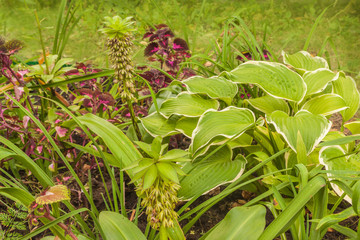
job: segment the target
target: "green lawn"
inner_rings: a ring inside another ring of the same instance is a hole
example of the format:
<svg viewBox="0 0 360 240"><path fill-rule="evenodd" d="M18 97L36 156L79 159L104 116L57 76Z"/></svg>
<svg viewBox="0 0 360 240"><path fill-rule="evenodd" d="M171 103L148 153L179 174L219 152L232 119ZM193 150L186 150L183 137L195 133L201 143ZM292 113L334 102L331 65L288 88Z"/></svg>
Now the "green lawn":
<svg viewBox="0 0 360 240"><path fill-rule="evenodd" d="M188 42L193 53L211 53L213 41L221 35L225 20L232 16L241 16L260 41L263 37L264 29L266 28L266 42L279 56L282 50L293 53L302 49L309 33L316 19L325 8L331 4L314 33L308 51L317 54L327 38L326 48L331 59L332 69L340 69L359 77L360 53L360 0L319 1L315 3L311 0L297 1L293 0L283 1L278 0L266 1L247 0L243 1L223 0L205 0L201 1L169 0L165 1L147 0L122 1L110 0L101 1L89 0L76 0L79 5L78 14L83 13L82 17L78 25L74 30L65 51L66 55L77 61L83 61L90 60L100 66L107 66L107 60L104 46L104 38L98 31L102 24L103 17L116 15L127 16L134 16L137 22L139 33L138 38L139 42L148 24L167 23L173 30L177 36L185 38ZM20 53L25 59L40 55L41 49L34 13L36 8L42 23L42 29L46 45L51 49L55 29L58 5L55 0L50 1L38 0L0 0L0 34L8 38L16 38L22 40L26 43L26 48ZM138 51L137 62L142 62L142 51Z"/></svg>

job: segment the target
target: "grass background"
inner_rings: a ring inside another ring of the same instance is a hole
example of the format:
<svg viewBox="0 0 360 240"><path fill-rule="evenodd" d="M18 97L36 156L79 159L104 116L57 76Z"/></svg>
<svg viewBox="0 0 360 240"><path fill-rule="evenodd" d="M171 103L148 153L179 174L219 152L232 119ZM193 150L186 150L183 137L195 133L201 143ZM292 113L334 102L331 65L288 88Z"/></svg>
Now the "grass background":
<svg viewBox="0 0 360 240"><path fill-rule="evenodd" d="M75 0L79 7L77 13L82 15L80 22L72 33L64 54L79 62L88 60L101 67L107 66L107 59L104 44L104 37L97 31L101 27L104 16L133 16L137 22L138 34L137 39L141 42L141 37L148 25L163 23L168 24L177 36L187 40L193 53L201 53L210 54L213 47L211 43L220 36L226 19L233 16L241 16L259 40L262 39L266 28L266 41L275 53L280 55L282 49L293 54L302 49L309 33L316 19L325 8L329 7L312 37L308 51L317 55L327 39L325 48L329 51L333 69L345 70L360 81L360 0L340 0L336 1L322 0L289 0L285 1L277 0L244 0L240 1L228 0L130 0L105 0L101 1L93 0ZM16 38L25 42L26 48L19 53L24 57L29 58L39 56L41 52L39 37L34 14L35 9L42 20L41 24L46 46L51 49L54 36L59 0L0 0L0 34L8 39ZM140 48L135 59L142 62L142 52Z"/></svg>

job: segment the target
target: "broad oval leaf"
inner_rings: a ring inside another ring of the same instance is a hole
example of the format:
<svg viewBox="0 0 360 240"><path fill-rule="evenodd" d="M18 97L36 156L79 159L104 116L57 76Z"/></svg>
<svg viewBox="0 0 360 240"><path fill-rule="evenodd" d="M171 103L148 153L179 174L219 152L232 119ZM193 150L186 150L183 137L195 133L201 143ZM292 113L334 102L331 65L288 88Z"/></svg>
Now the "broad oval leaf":
<svg viewBox="0 0 360 240"><path fill-rule="evenodd" d="M323 116L313 114L305 110L300 110L302 111L297 112L295 116L289 116L285 113L281 111L276 111L271 114L268 118L268 122L273 124L277 132L281 134L292 149L297 153L297 140L298 132L300 132L303 141L305 145L307 154L310 154L321 140L326 136L331 127L331 122Z"/></svg>
<svg viewBox="0 0 360 240"><path fill-rule="evenodd" d="M314 71L304 72L306 73L302 76L307 86L307 90L306 95L310 95L321 92L325 89L328 83L337 80L339 77L339 73L335 73L328 69L321 68Z"/></svg>
<svg viewBox="0 0 360 240"><path fill-rule="evenodd" d="M282 99L275 98L269 95L267 95L262 97L244 100L248 102L249 102L250 105L256 109L266 114L270 114L275 111L278 110L282 111L288 114L289 114L289 107L287 103Z"/></svg>
<svg viewBox="0 0 360 240"><path fill-rule="evenodd" d="M175 130L176 122L177 121L173 118L166 119L165 117L160 114L156 112L155 112L145 117L140 119L141 123L147 132L154 137L159 136L163 137L175 134L177 133L177 130Z"/></svg>
<svg viewBox="0 0 360 240"><path fill-rule="evenodd" d="M171 163L161 162L160 162L156 164L157 169L161 176L166 178L163 180L168 180L168 179L174 182L179 184L179 181L177 173L175 169L172 165Z"/></svg>
<svg viewBox="0 0 360 240"><path fill-rule="evenodd" d="M201 116L197 126L192 135L193 140L190 146L190 151L194 153L201 148L209 144L212 139L218 136L220 136L225 139L233 137L242 133L255 123L255 117L252 111L248 109L233 107L235 106L231 106L226 108L221 111L209 110Z"/></svg>
<svg viewBox="0 0 360 240"><path fill-rule="evenodd" d="M321 95L311 99L304 104L302 108L304 110L306 110L314 114L318 114L326 116L343 110L348 108L348 107L342 97L336 94L324 94L322 95Z"/></svg>
<svg viewBox="0 0 360 240"><path fill-rule="evenodd" d="M213 99L205 99L200 96L196 94L191 94L183 92L176 96L178 97L168 99L161 105L160 112L162 114L167 118L174 114L179 115L190 117L197 117L203 114L206 110L211 109L218 109L219 105L219 102Z"/></svg>
<svg viewBox="0 0 360 240"><path fill-rule="evenodd" d="M250 240L257 240L264 230L266 222L265 215L266 217L266 208L261 205L257 205L250 207L236 207L230 210L222 221L212 229L209 235L204 240L216 240L220 239L233 240L243 239Z"/></svg>
<svg viewBox="0 0 360 240"><path fill-rule="evenodd" d="M216 99L220 99L230 105L232 100L238 91L238 88L236 84L226 79L220 77L216 77L206 78L199 76L196 76L189 78L182 82L186 85L188 91L192 93L199 93L206 94L210 97Z"/></svg>
<svg viewBox="0 0 360 240"><path fill-rule="evenodd" d="M300 51L296 53L291 55L287 54L283 51L282 54L284 59L284 63L291 66L295 69L300 73L302 74L307 71L312 71L316 70L320 68L324 68L329 69L329 67L327 61L323 58L316 56L315 57L311 56L311 54L305 51Z"/></svg>
<svg viewBox="0 0 360 240"><path fill-rule="evenodd" d="M107 240L127 240L131 239L142 240L146 240L146 238L137 226L122 215L118 213L114 212L106 211L102 211L99 216L99 223L105 235Z"/></svg>
<svg viewBox="0 0 360 240"><path fill-rule="evenodd" d="M306 91L306 85L304 81L300 75L293 71L289 69L284 65L280 63L260 61L249 61L242 64L235 69L231 71L229 75L231 79L235 82L246 84L255 84L259 86L266 92L270 95L277 98L281 98L297 102L301 101L305 95Z"/></svg>
<svg viewBox="0 0 360 240"><path fill-rule="evenodd" d="M354 79L348 76L343 76L341 73L341 75L336 81L332 82L333 86L333 92L341 96L344 100L346 104L349 108L345 110L344 109L341 113L343 117L343 121L345 122L349 120L354 116L357 111L359 107L360 99L359 91L357 89Z"/></svg>
<svg viewBox="0 0 360 240"><path fill-rule="evenodd" d="M229 146L226 145L223 147L212 156L203 162L198 164L188 163L188 165L184 167L184 171L188 174L182 178L180 182L181 187L179 191L178 190L178 195L181 199L186 200L190 199L198 195L204 194L209 191L218 186L226 183L234 181L241 176L243 172L245 167L246 161L243 157L239 157L232 161L232 151Z"/></svg>

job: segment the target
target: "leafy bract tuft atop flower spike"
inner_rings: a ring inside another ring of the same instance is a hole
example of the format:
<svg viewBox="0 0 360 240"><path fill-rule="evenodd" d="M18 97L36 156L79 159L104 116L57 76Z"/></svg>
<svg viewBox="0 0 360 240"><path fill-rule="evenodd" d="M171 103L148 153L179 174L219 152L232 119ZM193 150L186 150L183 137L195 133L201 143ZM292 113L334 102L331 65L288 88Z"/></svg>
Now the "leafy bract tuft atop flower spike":
<svg viewBox="0 0 360 240"><path fill-rule="evenodd" d="M105 21L104 23L106 27L103 28L98 31L100 31L105 34L111 39L116 38L121 38L125 36L130 32L135 31L135 28L131 27L135 24L134 23L131 19L133 17L128 17L124 19L118 16L113 16L115 17L105 17Z"/></svg>

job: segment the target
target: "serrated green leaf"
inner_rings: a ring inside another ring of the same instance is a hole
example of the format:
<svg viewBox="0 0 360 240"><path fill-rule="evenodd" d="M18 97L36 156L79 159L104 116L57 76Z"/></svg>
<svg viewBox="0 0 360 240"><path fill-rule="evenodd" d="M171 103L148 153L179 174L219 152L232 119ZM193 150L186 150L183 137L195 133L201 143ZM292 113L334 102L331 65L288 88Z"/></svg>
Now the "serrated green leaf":
<svg viewBox="0 0 360 240"><path fill-rule="evenodd" d="M300 75L294 72L289 69L284 65L280 63L259 61L249 61L242 64L235 69L230 72L229 74L229 78L235 82L246 84L255 84L262 88L266 92L270 95L277 98L281 98L292 101L299 102L302 100L305 95L306 91L306 85L304 81Z"/></svg>

